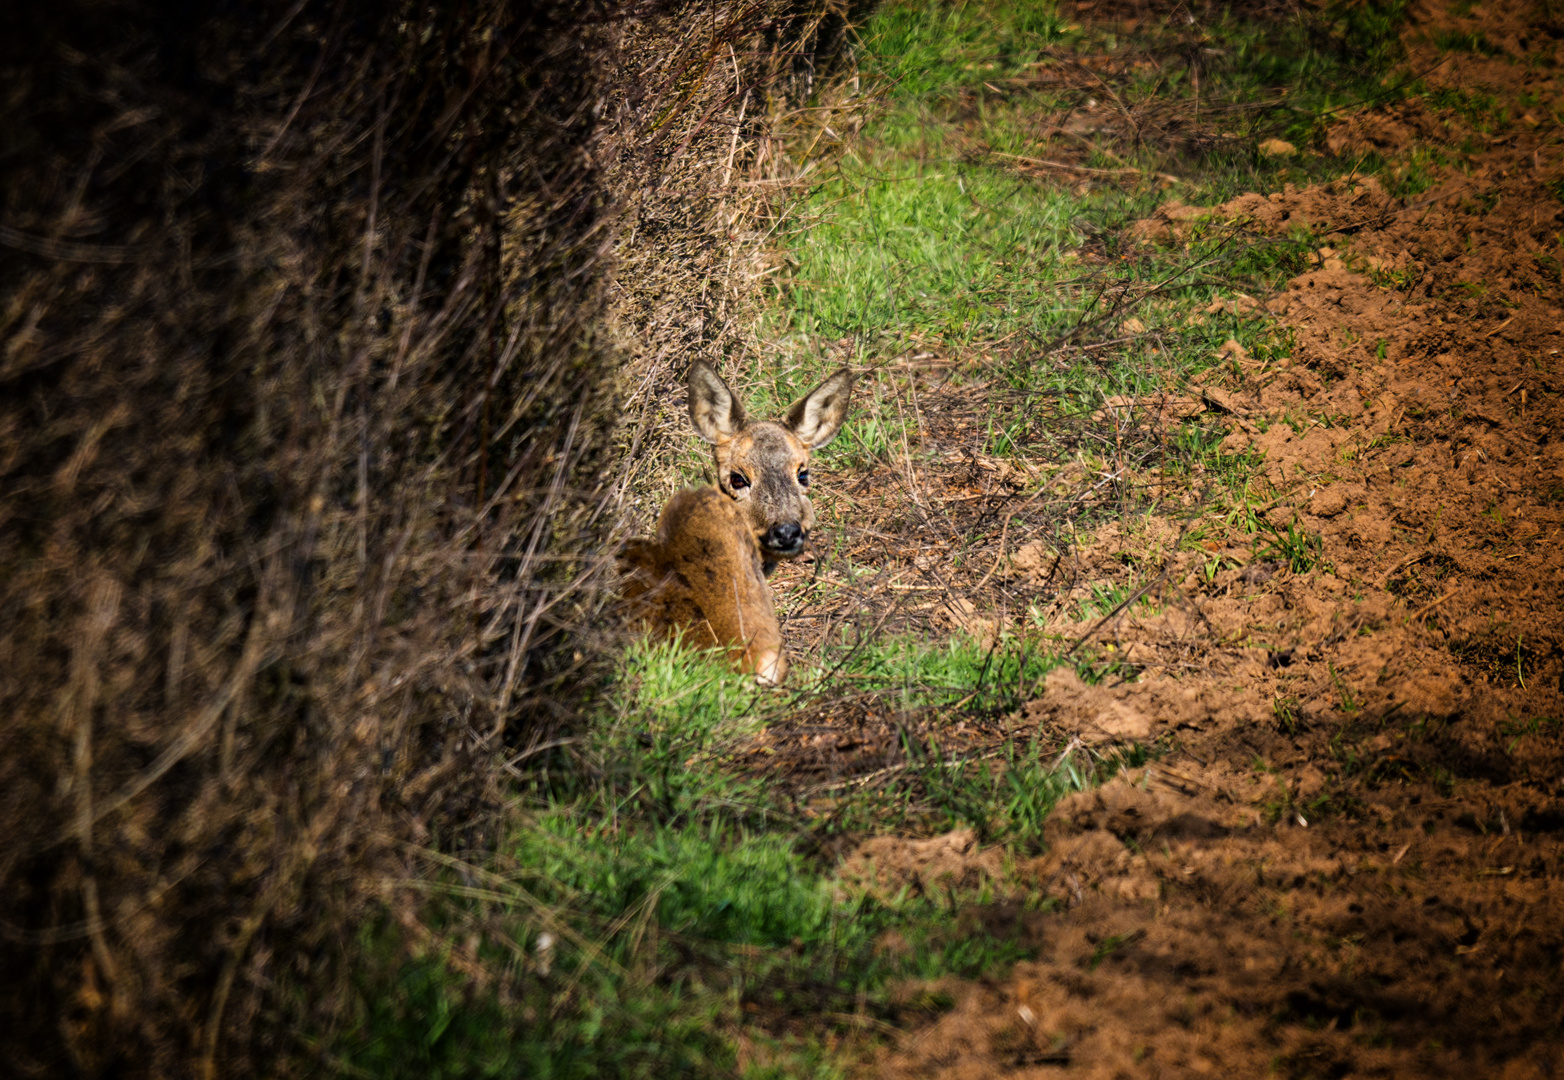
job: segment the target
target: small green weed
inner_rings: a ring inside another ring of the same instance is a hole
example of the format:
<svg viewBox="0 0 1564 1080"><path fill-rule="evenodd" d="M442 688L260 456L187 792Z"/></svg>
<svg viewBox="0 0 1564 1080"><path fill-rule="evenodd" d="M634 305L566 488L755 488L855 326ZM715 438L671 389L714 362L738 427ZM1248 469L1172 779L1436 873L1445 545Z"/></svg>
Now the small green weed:
<svg viewBox="0 0 1564 1080"><path fill-rule="evenodd" d="M1043 825L1056 804L1063 796L1099 785L1122 770L1144 764L1148 753L1139 746L1098 756L1068 749L1057 760L1036 736L1023 747L1013 740L1004 744L997 757L982 761L942 760L936 748L910 748L922 763L917 774L924 786L927 808L937 815L934 828L971 826L984 842L1000 841L1034 851L1042 849Z"/></svg>
<svg viewBox="0 0 1564 1080"><path fill-rule="evenodd" d="M1379 174L1387 192L1399 199L1413 198L1427 191L1432 185L1439 169L1449 163L1449 156L1437 148L1415 146L1408 152L1383 167Z"/></svg>
<svg viewBox="0 0 1564 1080"><path fill-rule="evenodd" d="M1468 90L1449 87L1440 87L1426 90L1424 100L1434 109L1453 111L1480 133L1491 133L1508 126L1510 121L1506 107L1493 95L1479 90Z"/></svg>
<svg viewBox="0 0 1564 1080"><path fill-rule="evenodd" d="M1464 52L1487 56L1499 55L1500 50L1489 41L1481 31L1440 30L1433 35L1434 44L1442 51L1453 52Z"/></svg>
<svg viewBox="0 0 1564 1080"><path fill-rule="evenodd" d="M1507 751L1513 753L1522 739L1528 736L1541 735L1546 732L1550 734L1561 727L1561 720L1546 716L1535 716L1522 719L1511 714L1508 720L1498 726L1501 734L1511 739L1507 746Z"/></svg>
<svg viewBox="0 0 1564 1080"><path fill-rule="evenodd" d="M1133 583L1113 584L1097 582L1088 585L1090 596L1079 601L1079 616L1082 621L1106 616L1118 609L1140 588ZM1148 595L1135 600L1133 608L1149 612L1156 611L1156 600Z"/></svg>
<svg viewBox="0 0 1564 1080"><path fill-rule="evenodd" d="M1146 931L1141 928L1126 933L1106 936L1098 940L1086 965L1088 970L1095 970L1105 960L1119 949L1145 936Z"/></svg>
<svg viewBox="0 0 1564 1080"><path fill-rule="evenodd" d="M1257 451L1228 452L1221 448L1228 433L1226 428L1186 421L1175 434L1170 447L1169 464L1183 464L1191 472L1217 481L1239 502L1245 502L1256 473L1263 462L1263 454Z"/></svg>
<svg viewBox="0 0 1564 1080"><path fill-rule="evenodd" d="M1523 634L1510 635L1498 630L1452 642L1448 647L1453 656L1480 671L1487 680L1524 689L1540 658L1536 649L1527 644Z"/></svg>
<svg viewBox="0 0 1564 1080"><path fill-rule="evenodd" d="M1420 279L1420 274L1414 267L1409 266L1397 269L1368 269L1368 277L1378 287L1400 292L1410 291ZM1379 359L1384 359L1386 354L1382 351L1387 344L1381 340L1375 351Z"/></svg>
<svg viewBox="0 0 1564 1080"><path fill-rule="evenodd" d="M1296 518L1284 528L1268 523L1263 523L1263 531L1270 539L1257 553L1257 558L1283 560L1292 573L1306 573L1317 568L1329 569L1323 555L1323 542L1320 536L1304 530Z"/></svg>
<svg viewBox="0 0 1564 1080"><path fill-rule="evenodd" d="M1362 710L1362 700L1360 696L1354 693L1341 674L1335 669L1334 665L1327 664L1327 668L1332 681L1338 692L1338 706L1341 712L1348 716L1353 716Z"/></svg>
<svg viewBox="0 0 1564 1080"><path fill-rule="evenodd" d="M1323 791L1308 799L1299 799L1280 776L1272 775L1273 793L1260 801L1261 810L1267 822L1273 824L1285 823L1306 826L1326 813L1338 808L1332 795L1327 791ZM1263 766L1260 771L1272 772L1269 766Z"/></svg>
<svg viewBox="0 0 1564 1080"><path fill-rule="evenodd" d="M1290 695L1279 695L1273 698L1272 710L1280 729L1290 736L1296 735L1301 725L1300 714L1300 703L1296 696Z"/></svg>

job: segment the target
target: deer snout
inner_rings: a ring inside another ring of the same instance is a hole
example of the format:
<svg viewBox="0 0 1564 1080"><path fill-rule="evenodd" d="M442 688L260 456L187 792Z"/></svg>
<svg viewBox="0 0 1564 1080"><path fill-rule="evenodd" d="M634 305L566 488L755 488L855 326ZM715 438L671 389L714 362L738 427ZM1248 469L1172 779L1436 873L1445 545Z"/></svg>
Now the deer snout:
<svg viewBox="0 0 1564 1080"><path fill-rule="evenodd" d="M804 542L804 530L798 522L787 522L771 525L762 536L759 542L766 553L781 556L795 556L802 550Z"/></svg>

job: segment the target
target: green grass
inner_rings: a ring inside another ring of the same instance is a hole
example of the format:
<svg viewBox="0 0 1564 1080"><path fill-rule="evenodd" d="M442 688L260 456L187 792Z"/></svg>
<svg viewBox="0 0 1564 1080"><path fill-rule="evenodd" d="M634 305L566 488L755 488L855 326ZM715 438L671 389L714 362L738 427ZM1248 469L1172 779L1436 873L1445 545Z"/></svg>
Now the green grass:
<svg viewBox="0 0 1564 1080"><path fill-rule="evenodd" d="M865 635L861 638L849 631L825 652L813 689L817 693L836 683L850 683L856 690L872 692L909 709L960 701L974 712L1001 711L1018 707L1062 661L1039 640L1006 634L989 649L968 634L959 630L943 640L920 637Z"/></svg>
<svg viewBox="0 0 1564 1080"><path fill-rule="evenodd" d="M1406 3L1340 3L1298 19L1259 24L1224 14L1180 32L1163 28L1133 41L1065 23L1049 4L906 1L882 5L860 29L860 63L880 97L876 116L806 196L787 240L791 267L766 332L779 341L798 341L788 373L764 378L755 398L756 412L778 412L832 367L811 343L853 339L859 367L929 345L968 360L955 377L986 380L998 373L1009 390L1032 396L994 417L991 455L1021 453L1017 416L1032 416L1036 401L1090 411L1104 396L1144 394L1201 372L1230 337L1261 358L1279 354L1267 319L1201 314L1214 298L1266 294L1305 269L1317 236L1257 236L1236 223L1201 223L1179 243L1158 248L1131 243L1125 230L1171 197L1209 206L1240 192L1375 170L1407 194L1426 188L1427 163L1361 159L1349 162L1312 152L1288 161L1258 155L1259 141L1280 135L1308 148L1341 109L1406 93L1413 84L1386 79L1400 55L1396 34ZM1061 156L1039 142L1039 131L1083 108L1132 110L1154 101L1205 133L1181 143L1098 134L1065 155L1104 175L1024 168L1024 158ZM886 389L865 387L852 423L829 454L847 466L895 457L911 442L909 410L897 410ZM1060 88L1052 78L1078 71L1070 56L1105 72ZM1176 44L1202 54L1199 82L1174 59ZM1184 180L1170 186L1162 177L1170 169ZM1123 329L1132 316L1144 329Z"/></svg>
<svg viewBox="0 0 1564 1080"><path fill-rule="evenodd" d="M861 172L850 164L814 192L806 225L795 238L796 275L789 292L795 328L810 334L926 334L955 345L997 339L1019 328L1048 333L1061 326L1070 312L1054 302L1052 291L1080 238L1073 222L1080 203L1066 191L1041 187L992 168L960 164L955 149L940 140L917 148L935 161L921 161L890 146L867 160Z"/></svg>
<svg viewBox="0 0 1564 1080"><path fill-rule="evenodd" d="M899 94L911 97L947 95L992 80L1016 74L1037 61L1043 50L1075 35L1050 4L1015 1L985 4L886 3L876 12L863 36L860 61L866 75L892 83Z"/></svg>
<svg viewBox="0 0 1564 1080"><path fill-rule="evenodd" d="M985 900L982 889L968 896L878 896L845 892L831 869L806 855L805 826L762 782L735 774L723 750L762 721L768 698L718 664L660 645L631 650L616 713L583 736L578 767L537 789L508 814L497 858L481 867L437 856L435 872L420 880L439 946L419 941L386 919L365 927L356 986L357 1023L331 1040L329 1062L339 1074L383 1077L732 1075L736 1063L730 1034L742 1025L770 1053L777 1075L837 1075L818 1044L783 1037L804 1018L821 1030L821 1015L893 1022L908 1011L889 991L898 982L953 974L974 979L1028 955L1022 942L956 924L955 903ZM953 825L968 820L968 805L984 807L984 836L1034 841L1054 800L1100 778L1093 767L1069 760L1055 769L1047 749L1035 743L982 775L935 760L911 771L933 786L924 800ZM463 971L477 964L502 982L484 986ZM889 933L907 945L891 952L876 946Z"/></svg>
<svg viewBox="0 0 1564 1080"><path fill-rule="evenodd" d="M1130 393L1149 389L1161 377L1146 372L1148 351L1134 346L1109 353L1110 365L1084 358L1066 368L1037 364L1037 348L1120 336L1121 323L1133 314L1163 341L1155 356L1165 362L1168 347L1184 373L1209 365L1212 351L1230 336L1256 349L1265 345L1265 328L1255 320L1216 318L1185 326L1192 311L1238 291L1265 292L1304 269L1314 238L1304 235L1282 239L1247 236L1217 223L1197 228L1185 251L1156 253L1130 248L1117 235L1126 224L1151 214L1159 198L1154 190L1095 192L1085 196L1018 176L1002 166L961 162L956 148L930 140L919 152L946 154L940 159L913 160L893 148L880 147L860 172L849 165L816 189L793 247L797 270L787 294L792 331L822 337L853 335L881 347L925 340L960 350L1009 343L1011 384L1069 393L1086 400L1096 393ZM1091 235L1106 249L1086 252Z"/></svg>
<svg viewBox="0 0 1564 1080"><path fill-rule="evenodd" d="M1285 563L1292 573L1301 574L1316 569L1329 569L1329 563L1325 560L1322 541L1319 535L1306 530L1295 520L1284 527L1264 522L1261 532L1268 539L1256 552L1256 559L1275 559Z"/></svg>
<svg viewBox="0 0 1564 1080"><path fill-rule="evenodd" d="M1205 102L1246 120L1222 130L1204 154L1121 145L1101 136L1087 147L1086 167L1119 169L1112 179L1077 185L1082 175L1017 168L1017 159L1037 155L1040 118L1082 105L1086 93L1033 88L1028 73L1072 71L1062 53L1136 57L1166 41L1119 41L1063 24L1048 5L906 2L882 6L861 29L865 69L882 81L881 113L809 194L789 242L793 268L773 333L812 341L855 337L868 359L924 344L994 359L970 365L976 378L1000 372L1012 388L1088 407L1105 395L1145 393L1208 367L1221 343L1233 337L1252 352L1271 347L1267 319L1191 318L1218 296L1266 293L1304 269L1317 237L1257 237L1217 221L1201 226L1182 244L1154 251L1127 242L1125 228L1174 194L1203 205L1279 180L1289 167L1260 164L1253 148L1260 138L1279 133L1306 142L1336 109L1394 92L1381 85L1405 4L1345 4L1310 19L1262 26L1223 16L1199 29L1210 58L1201 76ZM1092 90L1129 108L1145 99L1195 103L1186 72L1159 61ZM893 450L900 444L899 422L863 436L865 452ZM1166 168L1200 179L1171 189L1157 175ZM1001 417L992 453L1016 451ZM1133 315L1146 329L1126 334L1121 324Z"/></svg>

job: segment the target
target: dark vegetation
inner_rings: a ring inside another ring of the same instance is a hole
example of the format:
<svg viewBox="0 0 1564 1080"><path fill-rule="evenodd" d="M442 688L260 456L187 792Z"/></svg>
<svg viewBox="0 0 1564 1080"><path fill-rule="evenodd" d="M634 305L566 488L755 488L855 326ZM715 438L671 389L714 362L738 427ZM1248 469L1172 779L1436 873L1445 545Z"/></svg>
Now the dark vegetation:
<svg viewBox="0 0 1564 1080"><path fill-rule="evenodd" d="M0 1057L16 1075L220 1075L317 1071L338 1033L358 1024L355 966L373 954L366 925L416 926L413 849L490 843L505 763L559 737L603 679L602 642L592 631L619 363L609 256L617 245L685 287L666 291L662 314L683 327L700 282L673 258L700 240L702 187L686 181L728 152L738 93L762 101L810 70L820 18L784 4L361 4L270 2L236 5L68 2L7 5L0 23L0 591L0 969ZM657 244L620 241L643 217L659 219Z"/></svg>

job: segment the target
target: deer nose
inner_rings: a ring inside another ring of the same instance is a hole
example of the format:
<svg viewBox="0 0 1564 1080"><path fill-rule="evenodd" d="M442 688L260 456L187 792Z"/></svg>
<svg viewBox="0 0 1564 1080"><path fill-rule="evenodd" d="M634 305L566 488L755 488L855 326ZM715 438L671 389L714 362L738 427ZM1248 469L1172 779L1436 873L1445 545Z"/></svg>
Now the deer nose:
<svg viewBox="0 0 1564 1080"><path fill-rule="evenodd" d="M762 537L762 546L770 551L782 554L795 554L803 545L803 530L797 521L772 525Z"/></svg>

